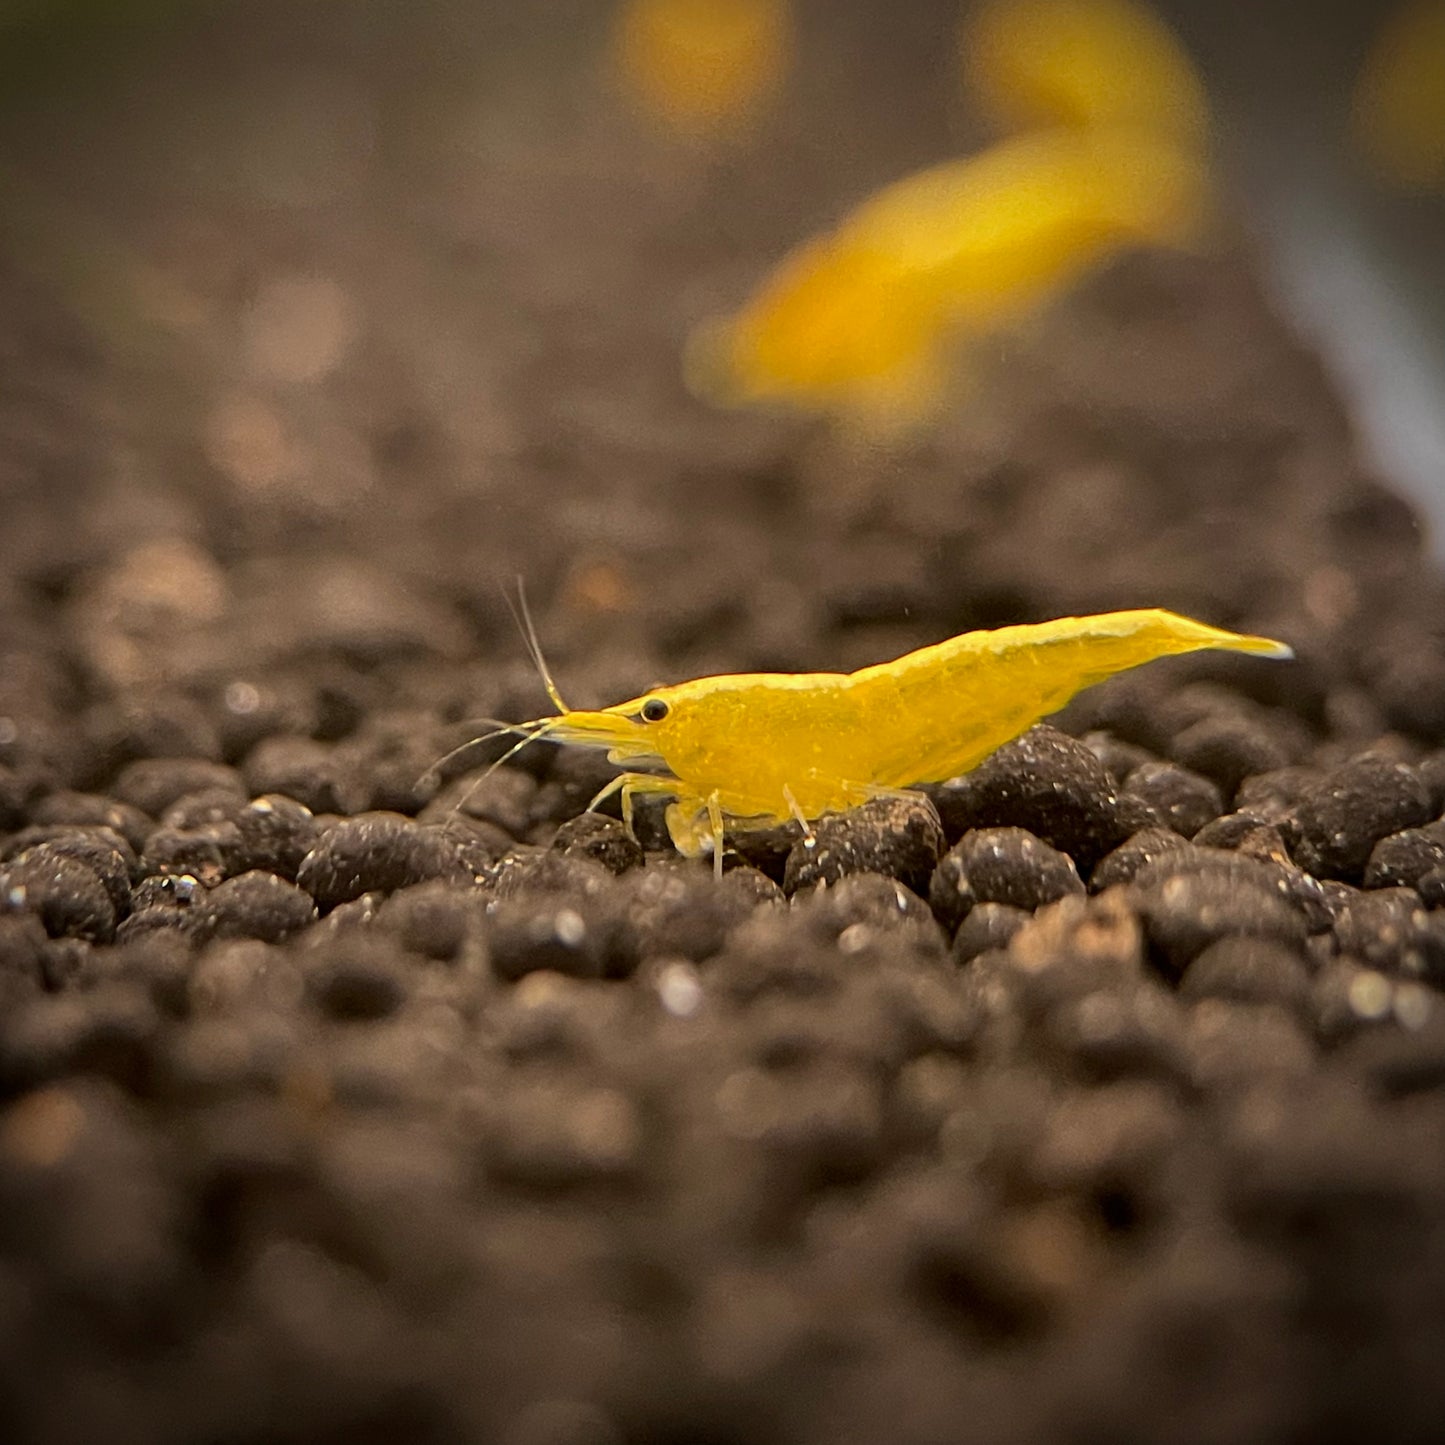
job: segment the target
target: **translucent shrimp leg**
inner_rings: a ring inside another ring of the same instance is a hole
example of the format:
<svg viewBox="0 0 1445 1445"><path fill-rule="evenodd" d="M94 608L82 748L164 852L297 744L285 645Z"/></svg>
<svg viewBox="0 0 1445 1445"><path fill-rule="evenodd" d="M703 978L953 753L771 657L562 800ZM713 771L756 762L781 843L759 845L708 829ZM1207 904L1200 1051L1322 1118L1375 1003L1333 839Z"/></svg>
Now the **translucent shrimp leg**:
<svg viewBox="0 0 1445 1445"><path fill-rule="evenodd" d="M712 834L713 865L715 878L720 881L723 874L724 834L723 818L718 794L715 790L706 799L707 813Z"/></svg>
<svg viewBox="0 0 1445 1445"><path fill-rule="evenodd" d="M622 819L629 832L633 827L634 799L639 795L676 796L680 785L677 779L659 775L631 772L624 772L611 779L589 802L587 811L593 811L603 802L612 796L620 794Z"/></svg>

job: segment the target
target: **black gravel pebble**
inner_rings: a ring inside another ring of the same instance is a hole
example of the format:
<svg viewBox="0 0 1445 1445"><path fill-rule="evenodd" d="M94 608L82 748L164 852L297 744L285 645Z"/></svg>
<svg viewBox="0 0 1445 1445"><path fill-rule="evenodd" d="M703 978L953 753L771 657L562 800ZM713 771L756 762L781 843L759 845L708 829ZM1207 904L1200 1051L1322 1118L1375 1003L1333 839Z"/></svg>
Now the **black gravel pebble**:
<svg viewBox="0 0 1445 1445"><path fill-rule="evenodd" d="M541 849L518 849L499 858L489 870L486 880L496 900L508 900L531 895L573 896L588 899L599 897L607 892L614 877L602 864L592 859L564 852Z"/></svg>
<svg viewBox="0 0 1445 1445"><path fill-rule="evenodd" d="M118 766L133 759L178 762L187 768L194 766L194 776L199 777L201 765L220 758L220 740L211 718L196 701L173 691L147 689L131 695L117 706L96 706L91 721L93 760L106 776ZM94 770L81 775L85 786L95 782ZM136 800L138 805L154 817L157 811ZM181 786L180 792L193 790L188 786Z"/></svg>
<svg viewBox="0 0 1445 1445"><path fill-rule="evenodd" d="M1293 820L1293 816L1303 797L1320 783L1320 775L1315 769L1299 766L1289 766L1274 769L1248 777L1240 785L1234 799L1234 807L1238 812L1249 814L1276 825Z"/></svg>
<svg viewBox="0 0 1445 1445"><path fill-rule="evenodd" d="M1415 765L1416 775L1429 793L1432 812L1437 815L1445 814L1445 748L1429 753L1418 759Z"/></svg>
<svg viewBox="0 0 1445 1445"><path fill-rule="evenodd" d="M1129 990L1100 989L1069 1000L1049 1013L1044 1031L1051 1046L1059 1051L1071 1072L1091 1082L1105 1082L1136 1077L1161 1079L1187 1093L1192 1091L1192 1073L1186 1040L1184 1013L1176 993L1145 979Z"/></svg>
<svg viewBox="0 0 1445 1445"><path fill-rule="evenodd" d="M277 736L263 739L247 757L242 767L246 795L281 795L295 800L315 813L352 813L367 805L369 790L355 768L331 745L306 737Z"/></svg>
<svg viewBox="0 0 1445 1445"><path fill-rule="evenodd" d="M790 894L822 884L834 883L849 875L870 872L893 877L915 892L923 892L945 846L944 831L932 801L922 795L879 797L845 813L825 815L813 824L811 838L800 838L788 856L783 883L784 892Z"/></svg>
<svg viewBox="0 0 1445 1445"><path fill-rule="evenodd" d="M1231 795L1245 778L1284 767L1292 762L1291 750L1272 729L1259 720L1245 716L1218 715L1203 718L1183 730L1173 739L1169 750L1175 760L1194 772L1216 783L1226 796Z"/></svg>
<svg viewBox="0 0 1445 1445"><path fill-rule="evenodd" d="M378 913L378 924L394 933L401 945L409 951L440 961L454 961L461 955L468 941L480 935L481 901L476 888L438 881L431 881L399 890L386 899Z"/></svg>
<svg viewBox="0 0 1445 1445"><path fill-rule="evenodd" d="M1072 859L1020 827L973 830L965 834L940 861L929 883L929 901L940 922L951 932L956 930L977 903L988 902L1030 911L1068 895L1085 892Z"/></svg>
<svg viewBox="0 0 1445 1445"><path fill-rule="evenodd" d="M863 936L896 931L937 940L940 933L928 903L894 878L874 873L855 873L836 883L796 897L793 905L831 938L837 939L848 933L854 942Z"/></svg>
<svg viewBox="0 0 1445 1445"><path fill-rule="evenodd" d="M419 817L422 822L439 822L444 832L456 840L463 860L476 876L483 875L506 854L518 846L512 838L494 824L452 812L441 818Z"/></svg>
<svg viewBox="0 0 1445 1445"><path fill-rule="evenodd" d="M1359 1035L1341 1055L1343 1063L1366 1078L1373 1089L1390 1100L1445 1088L1445 1012L1421 990L1417 1015L1410 1015L1411 1003L1406 1005L1407 1017L1412 1018L1409 1026L1374 1029ZM1392 1013L1398 1006L1398 1001L1392 994Z"/></svg>
<svg viewBox="0 0 1445 1445"><path fill-rule="evenodd" d="M222 942L189 959L186 978L189 1022L233 1018L260 1041L268 1035L289 1040L297 1028L294 1007L305 991L303 964L294 952L271 949L244 941ZM195 1030L182 1036L187 1044L197 1039Z"/></svg>
<svg viewBox="0 0 1445 1445"><path fill-rule="evenodd" d="M1180 993L1188 999L1219 998L1240 1003L1278 1004L1294 1010L1303 1009L1310 991L1310 974L1298 952L1264 938L1229 936L1212 943L1195 956L1180 979Z"/></svg>
<svg viewBox="0 0 1445 1445"><path fill-rule="evenodd" d="M499 979L513 981L543 969L575 978L596 979L625 976L636 966L637 958L621 938L615 913L599 909L583 896L549 896L542 898L496 903L489 912L486 936L492 966Z"/></svg>
<svg viewBox="0 0 1445 1445"><path fill-rule="evenodd" d="M115 937L118 914L109 889L90 865L48 844L39 844L7 862L0 870L0 908L31 913L38 917L51 937L72 936L106 943Z"/></svg>
<svg viewBox="0 0 1445 1445"><path fill-rule="evenodd" d="M619 896L623 927L630 952L639 960L668 956L701 963L721 950L731 931L760 907L780 907L784 901L780 889L756 870L744 867L732 869L716 882L709 869L692 866L656 866L629 874Z"/></svg>
<svg viewBox="0 0 1445 1445"><path fill-rule="evenodd" d="M264 870L294 882L302 861L315 844L319 826L312 811L293 798L271 794L255 798L228 815L238 832L238 847L229 864L234 871Z"/></svg>
<svg viewBox="0 0 1445 1445"><path fill-rule="evenodd" d="M397 969L358 961L326 967L318 971L311 979L312 994L318 1007L329 1017L338 1021L370 1023L387 1018L401 1006L407 992Z"/></svg>
<svg viewBox="0 0 1445 1445"><path fill-rule="evenodd" d="M133 890L132 901L135 910L158 908L188 910L202 892L202 885L194 876L182 874L172 875L151 875L142 879Z"/></svg>
<svg viewBox="0 0 1445 1445"><path fill-rule="evenodd" d="M0 911L0 1006L8 1007L12 1003L30 998L42 988L44 975L43 967L44 947L48 935L38 919L30 914Z"/></svg>
<svg viewBox="0 0 1445 1445"><path fill-rule="evenodd" d="M227 863L237 855L240 841L239 833L233 824L219 824L192 828L158 827L147 838L140 864L147 875L190 875L207 884L219 882L230 870Z"/></svg>
<svg viewBox="0 0 1445 1445"><path fill-rule="evenodd" d="M198 938L223 937L251 937L270 943L278 943L303 929L316 918L316 909L311 896L293 884L271 873L250 871L228 879L202 894L192 912L191 926Z"/></svg>
<svg viewBox="0 0 1445 1445"><path fill-rule="evenodd" d="M1339 951L1381 971L1415 977L1440 977L1445 974L1445 928L1439 915L1428 914L1416 892L1407 888L1383 888L1354 894L1340 911L1334 926L1334 935Z"/></svg>
<svg viewBox="0 0 1445 1445"><path fill-rule="evenodd" d="M500 767L479 777L464 777L437 800L439 805L456 808L467 816L495 824L515 841L524 841L536 819L538 783L534 775L514 767ZM427 818L432 821L433 813L429 810Z"/></svg>
<svg viewBox="0 0 1445 1445"><path fill-rule="evenodd" d="M329 1018L350 1023L370 1023L390 1017L403 1005L408 993L408 981L398 954L381 940L349 939L344 943L318 943L302 953L304 983L317 1006Z"/></svg>
<svg viewBox="0 0 1445 1445"><path fill-rule="evenodd" d="M296 883L311 895L323 912L371 891L388 892L433 878L463 880L470 875L461 860L457 843L440 829L422 825L397 813L364 813L341 822L324 834L302 861L297 871Z"/></svg>
<svg viewBox="0 0 1445 1445"><path fill-rule="evenodd" d="M529 974L515 986L500 990L491 998L499 1048L507 1060L550 1063L594 1061L607 1052L607 1040L624 1028L622 1001L612 992L559 972L540 971ZM696 990L686 995L695 1001L702 995L694 972L687 971L681 976Z"/></svg>
<svg viewBox="0 0 1445 1445"><path fill-rule="evenodd" d="M1025 909L998 902L983 902L975 905L962 920L954 934L952 952L953 961L960 966L968 963L983 953L1004 948L1028 921L1031 915Z"/></svg>
<svg viewBox="0 0 1445 1445"><path fill-rule="evenodd" d="M1129 774L1144 764L1156 762L1158 758L1146 748L1120 739L1107 732L1091 732L1080 739L1095 755L1104 766L1117 787L1122 785Z"/></svg>
<svg viewBox="0 0 1445 1445"><path fill-rule="evenodd" d="M584 811L602 787L612 779L616 770L599 750L583 748L564 748L553 751L549 761L546 747L529 750L517 760L531 766L546 765L545 779L529 807L533 824L561 821ZM665 799L641 799L645 803L660 805L652 815L660 819Z"/></svg>
<svg viewBox="0 0 1445 1445"><path fill-rule="evenodd" d="M1229 850L1238 849L1247 838L1262 830L1274 829L1274 825L1257 812L1237 811L1219 816L1207 824L1194 835L1192 840L1197 846Z"/></svg>
<svg viewBox="0 0 1445 1445"><path fill-rule="evenodd" d="M1128 831L1120 821L1117 795L1104 765L1086 745L1047 725L1040 725L997 751L973 772L928 791L937 805L947 838L955 840L970 829L997 827L1024 828L1073 858L1081 872L1087 872L1103 855L1123 841Z"/></svg>
<svg viewBox="0 0 1445 1445"><path fill-rule="evenodd" d="M1260 867L1259 872L1242 866L1231 870L1218 867L1141 872L1130 886L1131 900L1142 918L1154 957L1169 976L1176 977L1209 945L1222 938L1240 936L1269 940L1302 951L1310 929L1306 915Z"/></svg>
<svg viewBox="0 0 1445 1445"><path fill-rule="evenodd" d="M643 864L643 850L635 838L619 820L589 812L568 820L560 826L550 846L566 855L585 858L599 863L618 876Z"/></svg>
<svg viewBox="0 0 1445 1445"><path fill-rule="evenodd" d="M178 800L190 794L224 791L240 796L244 794L244 785L235 770L222 764L201 758L149 758L128 764L115 780L114 793L118 799L157 819Z"/></svg>
<svg viewBox="0 0 1445 1445"><path fill-rule="evenodd" d="M132 883L143 875L136 854L124 837L107 827L52 824L31 826L14 835L0 851L0 859L11 859L42 843L47 854L71 857L89 867L104 885L113 905L117 919L123 918L130 908Z"/></svg>
<svg viewBox="0 0 1445 1445"><path fill-rule="evenodd" d="M1410 828L1381 838L1373 847L1364 871L1363 886L1368 889L1403 886L1416 887L1423 876L1445 865L1445 827L1437 823L1422 829Z"/></svg>
<svg viewBox="0 0 1445 1445"><path fill-rule="evenodd" d="M1183 852L1187 847L1186 840L1173 829L1149 828L1135 834L1100 860L1093 870L1089 884L1091 891L1099 892L1109 887L1129 882L1145 866L1170 853Z"/></svg>
<svg viewBox="0 0 1445 1445"><path fill-rule="evenodd" d="M1423 903L1429 908L1434 909L1445 908L1445 867L1436 867L1421 875L1416 879L1414 885Z"/></svg>
<svg viewBox="0 0 1445 1445"><path fill-rule="evenodd" d="M1287 862L1289 857L1283 836L1276 825L1258 811L1236 811L1219 817L1208 823L1192 836L1197 846L1240 851L1250 856L1272 858L1276 861Z"/></svg>
<svg viewBox="0 0 1445 1445"><path fill-rule="evenodd" d="M1128 991L1143 978L1144 940L1138 917L1118 891L1095 898L1068 897L1039 911L1012 939L1002 964L1002 976L1030 1012L1045 1013L1061 1003L1103 989Z"/></svg>
<svg viewBox="0 0 1445 1445"><path fill-rule="evenodd" d="M11 1093L69 1075L89 1074L107 1078L132 1091L143 1094L148 1089L154 1062L153 1045L160 1022L156 1009L143 990L127 984L117 984L84 992L70 991L32 1000L0 1021L0 1094Z"/></svg>
<svg viewBox="0 0 1445 1445"><path fill-rule="evenodd" d="M261 862L251 863L241 823L248 815L244 797L232 790L212 789L180 797L165 810L158 825L147 833L142 852L142 871L148 874L189 874L209 884L248 870L248 866L265 866L271 855L263 848Z"/></svg>
<svg viewBox="0 0 1445 1445"><path fill-rule="evenodd" d="M1135 875L1138 882L1154 885L1176 874L1210 874L1244 886L1262 888L1285 900L1302 915L1310 935L1322 934L1331 928L1336 918L1341 897L1354 897L1354 891L1341 884L1321 882L1298 868L1271 858L1258 858L1236 851L1203 848L1196 844L1186 844L1183 848L1164 854Z"/></svg>
<svg viewBox="0 0 1445 1445"><path fill-rule="evenodd" d="M1135 798L1151 808L1165 825L1186 837L1192 837L1223 812L1223 800L1219 787L1209 779L1173 763L1151 761L1143 763L1129 774L1120 792L1121 800Z"/></svg>
<svg viewBox="0 0 1445 1445"><path fill-rule="evenodd" d="M143 847L145 838L154 826L153 819L139 808L104 796L70 791L59 791L39 800L30 811L31 824L44 827L107 828L122 836L135 854Z"/></svg>
<svg viewBox="0 0 1445 1445"><path fill-rule="evenodd" d="M171 933L188 940L193 938L191 911L161 906L148 906L134 909L128 917L120 924L116 932L116 943L121 944L132 944L152 933Z"/></svg>
<svg viewBox="0 0 1445 1445"><path fill-rule="evenodd" d="M1429 791L1407 766L1367 756L1338 769L1313 785L1300 799L1292 817L1296 836L1292 851L1299 864L1317 877L1359 882L1376 843L1388 835L1426 823L1432 817Z"/></svg>
<svg viewBox="0 0 1445 1445"><path fill-rule="evenodd" d="M241 795L232 788L215 787L185 794L170 804L159 817L160 828L182 831L200 829L232 822L241 801Z"/></svg>

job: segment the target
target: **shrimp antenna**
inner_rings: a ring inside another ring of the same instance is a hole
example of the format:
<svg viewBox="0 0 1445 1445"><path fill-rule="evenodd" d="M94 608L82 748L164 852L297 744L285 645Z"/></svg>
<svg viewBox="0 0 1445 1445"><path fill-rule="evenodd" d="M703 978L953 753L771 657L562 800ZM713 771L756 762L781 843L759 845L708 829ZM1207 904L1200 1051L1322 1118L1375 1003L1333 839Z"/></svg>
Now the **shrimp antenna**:
<svg viewBox="0 0 1445 1445"><path fill-rule="evenodd" d="M508 752L508 757L520 747L535 737L538 723L506 723L493 719L486 718L473 720L482 724L492 724L491 730L471 737L436 760L419 778L416 787L427 788L439 785L443 780L443 770L473 749L502 736L520 734L523 741Z"/></svg>
<svg viewBox="0 0 1445 1445"><path fill-rule="evenodd" d="M545 659L526 597L525 586L522 575L516 577L516 599L503 587L503 595L521 632L532 660L537 669L549 698L562 714L572 711L563 700Z"/></svg>
<svg viewBox="0 0 1445 1445"><path fill-rule="evenodd" d="M557 725L560 719L543 719L527 726L530 730L493 762L484 771L466 790L454 805L451 811L452 815L459 814L486 780L530 743L544 736ZM522 729L511 729L518 732ZM488 735L494 737L499 734Z"/></svg>

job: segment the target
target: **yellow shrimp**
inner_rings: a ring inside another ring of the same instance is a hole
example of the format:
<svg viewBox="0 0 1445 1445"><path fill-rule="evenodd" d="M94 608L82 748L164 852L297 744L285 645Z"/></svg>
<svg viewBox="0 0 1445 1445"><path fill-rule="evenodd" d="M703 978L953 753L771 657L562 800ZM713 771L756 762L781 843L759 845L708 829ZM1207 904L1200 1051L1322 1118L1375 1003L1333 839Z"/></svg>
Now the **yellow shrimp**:
<svg viewBox="0 0 1445 1445"><path fill-rule="evenodd" d="M812 240L788 256L735 317L705 326L693 337L688 376L695 390L727 405L782 401L823 410L837 409L887 424L926 412L945 376L947 344L1012 327L1114 252L1133 244L1190 248L1206 234L1211 201L1206 170L1192 153L1143 132L1100 130L1077 133L1062 130L1014 137L978 155L937 165L894 183L874 195L830 233Z"/></svg>
<svg viewBox="0 0 1445 1445"><path fill-rule="evenodd" d="M851 673L715 675L653 690L612 707L590 711L566 707L532 639L533 653L558 714L515 726L524 744L538 738L605 749L611 762L628 766L591 803L619 793L624 820L631 826L634 800L642 794L669 797L665 823L678 852L696 858L710 851L720 874L725 824L737 830L764 828L795 819L803 823L879 796L963 774L1083 689L1157 657L1217 648L1285 659L1293 655L1288 646L1269 639L1222 630L1161 609L1144 608L966 634Z"/></svg>
<svg viewBox="0 0 1445 1445"><path fill-rule="evenodd" d="M1352 124L1354 142L1379 178L1406 191L1418 192L1445 187L1445 4L1437 0L1417 0L1401 6L1393 13L1372 46L1358 80L1353 101Z"/></svg>
<svg viewBox="0 0 1445 1445"><path fill-rule="evenodd" d="M612 43L612 67L629 99L643 113L677 135L705 140L739 129L758 114L782 85L792 49L792 22L788 0L625 0L615 16Z"/></svg>
<svg viewBox="0 0 1445 1445"><path fill-rule="evenodd" d="M960 37L971 101L1003 131L1061 126L1076 129L1119 127L1171 138L1178 144L1202 152L1207 146L1211 115L1204 85L1178 38L1151 9L1133 0L987 0L967 13Z"/></svg>

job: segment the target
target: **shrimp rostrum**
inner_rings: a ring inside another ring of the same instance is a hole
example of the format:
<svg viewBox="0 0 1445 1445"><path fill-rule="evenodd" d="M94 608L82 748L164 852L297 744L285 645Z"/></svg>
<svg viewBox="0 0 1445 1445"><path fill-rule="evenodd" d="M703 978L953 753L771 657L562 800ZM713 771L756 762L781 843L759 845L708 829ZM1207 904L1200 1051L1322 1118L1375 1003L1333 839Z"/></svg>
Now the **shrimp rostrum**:
<svg viewBox="0 0 1445 1445"><path fill-rule="evenodd" d="M625 769L594 798L593 807L616 793L629 828L639 796L667 797L665 823L674 845L687 857L710 854L721 872L724 832L772 827L792 819L803 823L884 795L961 775L1085 688L1153 659L1213 648L1284 659L1293 653L1272 639L1219 629L1162 609L1141 609L972 632L851 673L749 673L706 677L652 690L615 706L590 711L567 708L538 654L545 684L559 713L508 729L522 735L518 748L537 738L600 749Z"/></svg>

